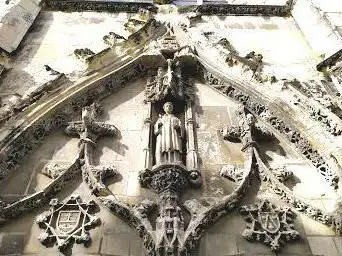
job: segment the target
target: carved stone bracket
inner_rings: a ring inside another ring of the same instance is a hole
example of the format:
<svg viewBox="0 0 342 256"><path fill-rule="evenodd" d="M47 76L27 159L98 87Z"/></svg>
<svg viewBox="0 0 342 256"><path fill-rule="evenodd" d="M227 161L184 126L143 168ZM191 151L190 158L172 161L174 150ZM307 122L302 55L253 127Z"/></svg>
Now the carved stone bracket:
<svg viewBox="0 0 342 256"><path fill-rule="evenodd" d="M95 204L92 200L87 203L83 203L81 199L78 195L73 195L64 203L59 203L57 199L53 199L49 202L51 206L49 211L43 213L37 217L36 221L40 228L46 230L40 234L39 239L41 243L47 246L53 243L56 243L60 251L64 251L74 241L85 244L89 243L91 239L88 230L96 225L100 224L100 219L90 213L94 212Z"/></svg>
<svg viewBox="0 0 342 256"><path fill-rule="evenodd" d="M151 172L150 170L145 170L139 173L139 181L143 187L148 187L152 189L158 193L160 193L166 190L171 190L177 192L179 192L184 189L188 187L192 184L194 185L198 185L197 182L198 174L193 173L189 173L185 167L181 165L173 164L164 164L154 168Z"/></svg>
<svg viewBox="0 0 342 256"><path fill-rule="evenodd" d="M293 222L296 215L288 208L282 208L276 207L269 202L270 201L265 200L260 203L252 205L246 206L241 206L240 212L244 217L248 224L242 235L246 239L252 241L258 241L262 242L270 247L272 251L279 251L281 247L284 243L289 241L299 239L299 233L293 229Z"/></svg>

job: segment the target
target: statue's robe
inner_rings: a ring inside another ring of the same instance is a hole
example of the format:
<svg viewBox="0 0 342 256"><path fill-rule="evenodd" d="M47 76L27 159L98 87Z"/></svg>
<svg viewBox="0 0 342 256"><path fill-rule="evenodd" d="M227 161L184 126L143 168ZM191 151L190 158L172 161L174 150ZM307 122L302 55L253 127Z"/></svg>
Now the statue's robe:
<svg viewBox="0 0 342 256"><path fill-rule="evenodd" d="M154 132L157 136L156 143L156 160L157 164L159 163L174 162L181 161L182 145L181 139L182 137L182 126L181 122L178 118L171 114L169 115L165 114L157 120L154 128Z"/></svg>

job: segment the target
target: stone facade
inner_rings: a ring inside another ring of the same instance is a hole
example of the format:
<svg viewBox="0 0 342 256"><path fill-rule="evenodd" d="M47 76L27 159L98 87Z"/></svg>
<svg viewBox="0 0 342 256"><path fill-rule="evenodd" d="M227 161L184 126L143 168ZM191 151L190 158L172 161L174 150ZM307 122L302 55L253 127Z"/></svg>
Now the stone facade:
<svg viewBox="0 0 342 256"><path fill-rule="evenodd" d="M173 256L254 255L341 255L342 213L341 203L342 129L341 80L341 37L337 15L322 15L323 3L308 1L239 1L232 3L215 2L145 1L36 1L24 6L23 1L9 0L3 8L10 14L2 19L2 29L15 36L0 38L0 126L0 255L138 255ZM331 45L320 46L307 23L299 15L302 10L308 13L308 21L320 24L323 42L331 41ZM6 21L14 17L27 18L22 9L39 16L22 25ZM342 9L335 8L342 18Z"/></svg>

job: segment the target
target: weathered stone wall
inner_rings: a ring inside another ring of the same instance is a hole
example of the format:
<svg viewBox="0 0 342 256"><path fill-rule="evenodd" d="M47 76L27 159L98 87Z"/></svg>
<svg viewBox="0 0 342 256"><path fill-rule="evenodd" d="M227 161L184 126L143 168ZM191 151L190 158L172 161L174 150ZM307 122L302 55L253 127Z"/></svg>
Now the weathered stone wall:
<svg viewBox="0 0 342 256"><path fill-rule="evenodd" d="M84 64L75 59L72 55L74 48L89 48L99 53L105 46L101 37L111 31L122 33L124 29L122 23L128 14L88 13L67 13L43 11L22 44L22 49L16 53L11 64L13 69L7 72L0 82L0 92L4 93L13 91L22 94L27 90L48 81L50 77L41 71L43 64L49 64L56 70L67 73L71 80L77 78L84 69ZM108 188L121 200L131 203L138 202L145 198L154 198L155 194L149 190L141 188L138 181L138 172L143 168L143 143L142 136L143 122L147 115L147 108L143 102L146 77L128 83L128 85L101 101L104 113L103 120L116 125L120 132L119 138L101 138L96 146L94 164L113 164L121 174L107 181ZM315 63L322 58L307 43L292 17L285 18L275 17L228 17L219 19L213 16L203 17L204 25L200 23L195 28L218 27L242 55L252 50L262 53L266 62L266 70L281 76L288 75L305 78L317 75L315 69ZM196 130L198 141L200 168L203 178L203 186L199 189L190 189L182 195L183 200L203 196L218 196L231 193L236 184L219 176L220 168L229 163L243 168L242 144L224 141L218 130L228 125L238 125L238 119L236 115L237 103L196 81L195 118L198 126ZM335 231L299 213L294 225L302 238L299 242L287 244L280 253L272 254L269 248L259 243L251 243L243 239L241 235L246 225L240 214L235 210L214 224L202 238L197 254L202 256L225 255L342 255L341 238L335 235ZM0 189L0 196L6 201L12 201L40 190L51 181L39 171L51 160L64 163L72 162L78 152L78 139L69 138L60 130L46 137L37 149L25 157L18 169L3 180ZM329 186L306 159L294 149L292 145L279 138L269 142L265 142L258 145L263 159L271 168L283 164L294 173L294 177L286 183L296 196L305 199L318 208L333 213L338 193ZM142 242L138 235L125 223L100 206L96 215L101 218L102 224L89 232L93 242L87 248L75 243L72 250L74 255L144 255ZM31 255L56 255L57 247L45 248L37 239L41 231L34 221L36 216L49 207L46 206L2 226L0 237L0 255L18 254ZM257 200L268 199L276 205L285 206L271 189L255 178L252 182L249 193L240 204L250 204ZM81 177L77 177L57 195L61 201L76 192L85 202L92 197ZM69 113L68 119L80 120L80 109L75 109L74 117ZM264 86L272 91L272 84Z"/></svg>
<svg viewBox="0 0 342 256"><path fill-rule="evenodd" d="M145 78L130 84L102 101L104 112L103 120L114 124L119 128L121 135L120 139L109 138L101 139L97 144L96 149L95 164L114 164L121 175L109 181L109 189L117 195L120 200L131 202L137 202L146 197L153 198L155 194L145 189L141 189L137 179L137 172L142 165L139 159L143 154L141 137L143 122L146 113L143 101L143 93ZM240 149L242 144L224 141L218 130L223 126L237 123L236 110L237 104L226 98L204 85L197 82L196 87L197 100L196 117L198 124L197 132L199 141L199 154L201 161L201 171L204 176L204 183L200 190L188 191L183 195L183 199L189 199L201 195L217 196L231 193L235 183L222 179L219 175L219 171L224 164L232 163L242 167L243 159ZM1 194L14 193L20 194L25 190L30 194L44 186L48 178L39 173L39 169L51 159L63 162L71 161L77 153L77 139L71 139L60 132L47 137L42 145L31 155L27 157L22 166L2 189ZM281 161L285 161L286 166L294 172L295 177L292 186L295 193L301 197L308 199L316 206L330 211L335 200L331 195L331 187L323 185L321 178L300 155L283 143L274 143L269 142L259 145L270 165L275 166ZM101 207L96 215L101 218L102 225L91 230L92 244L87 248L76 244L72 247L74 255L82 255L86 254L97 255L143 255L142 242L136 233L125 223L113 215L106 209ZM198 255L209 256L214 255L272 255L268 247L258 243L250 243L240 236L245 227L245 223L238 211L233 211L213 225L203 237L199 249ZM295 223L295 227L300 233L302 240L286 245L280 255L338 255L337 249L339 238L334 236L334 232L321 224L315 222L303 215L299 214ZM0 252L4 251L7 245L17 243L21 245L10 251L18 254L22 248L24 254L52 254L56 253L56 248L47 248L40 244L37 238L41 231L34 222L36 215L45 209L42 208L20 219L14 220L2 227L3 237ZM278 205L284 205L277 198L271 190L263 186L258 190L259 181L254 179L249 193L242 203L247 204L266 198ZM84 201L91 198L85 185L79 177L73 182L57 197L61 200L74 193L79 194ZM317 244L321 240L330 245L328 253L321 251ZM17 185L23 183L27 180L30 175L30 183L23 187ZM73 119L79 120L79 110Z"/></svg>

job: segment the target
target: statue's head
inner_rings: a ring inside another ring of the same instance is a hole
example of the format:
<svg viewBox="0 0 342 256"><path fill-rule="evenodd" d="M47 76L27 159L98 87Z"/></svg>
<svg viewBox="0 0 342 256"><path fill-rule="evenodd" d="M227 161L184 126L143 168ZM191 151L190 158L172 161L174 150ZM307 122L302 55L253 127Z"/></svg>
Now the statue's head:
<svg viewBox="0 0 342 256"><path fill-rule="evenodd" d="M248 113L246 116L248 126L249 125L253 125L255 122L256 121L254 116L252 114Z"/></svg>
<svg viewBox="0 0 342 256"><path fill-rule="evenodd" d="M170 102L166 102L163 106L163 108L165 112L165 113L170 114L173 112L173 104Z"/></svg>
<svg viewBox="0 0 342 256"><path fill-rule="evenodd" d="M160 76L164 75L163 74L163 68L161 67L159 67L157 71L157 75Z"/></svg>

